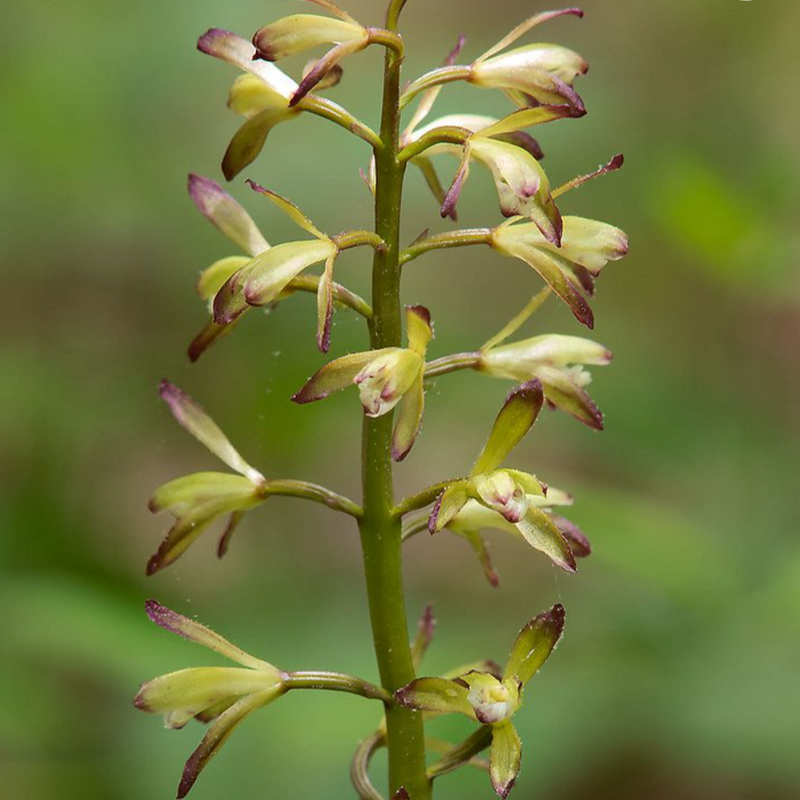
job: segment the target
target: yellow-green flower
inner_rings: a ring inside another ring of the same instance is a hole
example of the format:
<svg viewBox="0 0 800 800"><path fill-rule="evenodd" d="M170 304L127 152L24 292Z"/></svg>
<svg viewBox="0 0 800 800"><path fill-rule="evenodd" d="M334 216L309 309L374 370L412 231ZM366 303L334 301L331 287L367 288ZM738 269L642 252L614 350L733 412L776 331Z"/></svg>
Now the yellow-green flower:
<svg viewBox="0 0 800 800"><path fill-rule="evenodd" d="M462 517L463 530L475 530L474 525L470 524L468 503L472 500L502 521L512 524L529 544L549 556L553 562L568 572L575 572L577 568L574 554L567 540L542 507L547 507L547 487L533 475L518 470L501 468L501 464L532 427L538 416L544 401L542 385L537 379L517 387L509 396L499 414L483 450L467 478L450 482L437 500L429 518L429 531L435 533L451 525L466 508L468 517ZM480 527L488 527L484 522Z"/></svg>
<svg viewBox="0 0 800 800"><path fill-rule="evenodd" d="M491 728L490 774L493 787L500 798L506 798L512 789L520 770L523 746L511 719L522 705L525 687L551 654L563 632L565 615L564 608L559 604L531 620L519 633L506 666L501 675L474 671L453 679L441 677L426 677L418 678L396 692L395 697L404 706L432 714L459 713Z"/></svg>
<svg viewBox="0 0 800 800"><path fill-rule="evenodd" d="M368 417L376 418L391 412L396 406L400 406L393 434L392 451L395 460L400 461L410 452L420 428L424 411L424 373L427 348L433 336L430 312L422 306L407 306L406 313L408 348L394 347L348 355L334 360L316 373L292 399L301 404L319 401L354 384L358 388L364 412Z"/></svg>
<svg viewBox="0 0 800 800"><path fill-rule="evenodd" d="M185 669L158 677L143 685L134 700L134 705L143 711L163 715L167 728L181 728L193 719L211 724L201 742L186 763L178 790L178 799L186 796L209 761L214 757L236 727L252 712L271 703L285 692L284 673L272 665L248 654L203 625L150 600L146 604L146 611L151 620L162 628L203 646L230 659L242 667L201 667Z"/></svg>
<svg viewBox="0 0 800 800"><path fill-rule="evenodd" d="M167 511L173 515L176 521L147 565L147 574L151 575L176 561L206 529L219 519L227 517L226 527L220 542L220 556L224 553L230 538L245 512L263 503L266 498L267 479L243 459L217 425L193 399L166 380L161 382L160 393L178 422L222 461L238 474L211 472L194 473L164 484L154 492L149 504L152 513Z"/></svg>

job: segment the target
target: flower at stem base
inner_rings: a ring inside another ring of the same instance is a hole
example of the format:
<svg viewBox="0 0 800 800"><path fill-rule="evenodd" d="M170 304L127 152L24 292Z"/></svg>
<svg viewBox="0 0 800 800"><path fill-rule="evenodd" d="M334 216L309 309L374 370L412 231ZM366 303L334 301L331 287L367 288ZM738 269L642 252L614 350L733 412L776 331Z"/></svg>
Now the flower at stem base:
<svg viewBox="0 0 800 800"><path fill-rule="evenodd" d="M565 616L564 608L558 604L550 610L535 617L521 630L514 644L508 661L500 677L484 672L474 671L453 679L441 677L426 677L418 678L396 692L394 697L404 706L432 714L459 713L491 728L490 774L493 787L500 798L506 798L513 787L520 770L522 754L522 744L511 719L522 705L525 687L551 654L562 636Z"/></svg>
<svg viewBox="0 0 800 800"><path fill-rule="evenodd" d="M361 402L366 416L376 418L391 412L399 404L399 410L393 434L392 447L393 459L402 461L411 450L421 425L424 409L424 379L425 357L428 345L434 334L429 311L421 306L407 306L406 312L408 348L391 347L349 355L336 359L317 372L292 399L301 404L318 401L353 385L358 386Z"/></svg>
<svg viewBox="0 0 800 800"><path fill-rule="evenodd" d="M547 505L547 487L533 475L518 470L499 468L502 463L535 423L544 402L543 390L540 381L534 380L520 386L511 392L499 414L483 450L467 478L449 483L437 500L429 518L429 530L433 534L449 526L472 500L502 521L512 525L530 545L549 556L553 562L569 573L577 570L574 554L566 538L542 507ZM462 518L463 530L474 530L468 519ZM487 575L492 570L489 564ZM482 559L485 565L488 557Z"/></svg>
<svg viewBox="0 0 800 800"><path fill-rule="evenodd" d="M148 561L147 574L152 575L168 566L178 559L203 532L215 522L224 517L228 518L220 543L220 555L224 553L231 536L246 512L265 502L267 480L242 458L216 424L194 400L168 381L161 381L160 393L178 422L215 455L238 474L211 472L194 473L164 484L155 491L148 506L152 513L169 511L176 520L156 552Z"/></svg>
<svg viewBox="0 0 800 800"><path fill-rule="evenodd" d="M151 620L162 628L214 651L239 664L243 668L215 667L189 668L158 677L143 685L134 700L134 705L145 712L163 714L167 728L182 728L193 718L211 724L201 743L186 762L178 791L178 799L186 796L209 761L214 757L236 727L252 712L267 705L285 693L284 673L272 665L248 654L201 624L150 600L145 607Z"/></svg>

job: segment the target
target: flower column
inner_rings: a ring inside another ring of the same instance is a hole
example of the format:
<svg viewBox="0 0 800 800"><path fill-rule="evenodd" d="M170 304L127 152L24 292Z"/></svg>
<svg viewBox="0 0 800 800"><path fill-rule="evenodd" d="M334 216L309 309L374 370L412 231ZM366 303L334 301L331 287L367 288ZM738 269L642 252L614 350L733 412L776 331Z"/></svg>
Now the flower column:
<svg viewBox="0 0 800 800"><path fill-rule="evenodd" d="M392 455L392 414L374 419L365 416L363 426L362 470L364 511L360 527L374 644L383 687L392 693L415 678L409 639L402 578L401 539L401 521L394 511ZM400 347L401 341L399 234L404 167L398 160L400 131L400 71L402 53L386 48L381 137L382 145L375 149L376 171L376 231L385 244L376 250L373 268L373 318L370 331L372 348ZM421 713L398 706L386 705L386 719L391 793L404 788L414 800L425 800L432 796L426 772L424 733ZM396 0L390 5L386 28L394 33L397 28L397 19L405 0Z"/></svg>

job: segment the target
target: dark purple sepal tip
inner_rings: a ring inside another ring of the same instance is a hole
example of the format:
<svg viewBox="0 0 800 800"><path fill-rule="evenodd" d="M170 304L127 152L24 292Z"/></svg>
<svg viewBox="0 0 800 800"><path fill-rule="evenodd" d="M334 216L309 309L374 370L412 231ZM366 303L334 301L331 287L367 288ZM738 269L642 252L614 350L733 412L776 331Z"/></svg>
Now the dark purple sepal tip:
<svg viewBox="0 0 800 800"><path fill-rule="evenodd" d="M428 529L431 535L437 534L437 522L441 507L444 494L444 490L438 497L435 502L428 521Z"/></svg>

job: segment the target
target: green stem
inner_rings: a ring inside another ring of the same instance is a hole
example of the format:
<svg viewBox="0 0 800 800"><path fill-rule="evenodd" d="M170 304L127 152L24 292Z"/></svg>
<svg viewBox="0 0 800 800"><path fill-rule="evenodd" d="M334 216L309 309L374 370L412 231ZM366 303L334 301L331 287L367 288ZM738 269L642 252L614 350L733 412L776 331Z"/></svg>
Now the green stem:
<svg viewBox="0 0 800 800"><path fill-rule="evenodd" d="M415 242L401 252L400 263L404 265L424 254L434 250L463 247L482 244L491 245L494 233L493 229L484 228L480 229L469 229L453 231L426 237Z"/></svg>
<svg viewBox="0 0 800 800"><path fill-rule="evenodd" d="M334 691L358 695L370 699L376 699L386 703L392 702L393 698L383 689L353 676L328 672L301 671L288 673L284 677L284 684L288 690L301 689Z"/></svg>
<svg viewBox="0 0 800 800"><path fill-rule="evenodd" d="M404 597L401 550L401 520L394 515L393 470L391 456L392 414L375 419L365 418L363 428L362 470L364 509L360 527L366 582L374 644L382 686L390 694L415 678ZM373 269L373 318L371 326L371 344L374 349L400 346L402 333L400 294L399 238L404 167L398 161L400 130L400 61L394 51L387 50L385 62L383 108L381 130L382 146L376 149L376 232L386 245L376 250ZM431 790L427 776L422 715L396 704L386 704L386 717L390 797L404 786L412 800L430 800ZM389 29L394 30L403 2L392 2L389 11Z"/></svg>
<svg viewBox="0 0 800 800"><path fill-rule="evenodd" d="M481 361L481 355L478 351L477 352L461 353L443 357L427 363L425 370L425 379L437 377L457 371L467 369L475 369Z"/></svg>
<svg viewBox="0 0 800 800"><path fill-rule="evenodd" d="M264 483L262 491L265 496L277 496L292 497L310 500L324 505L334 510L351 515L356 518L360 518L362 514L362 508L349 499L324 487L303 481L283 479L277 480L268 480Z"/></svg>

